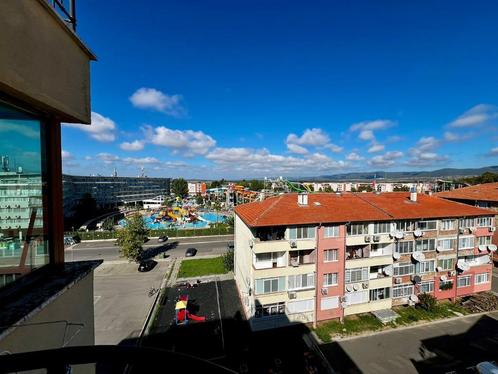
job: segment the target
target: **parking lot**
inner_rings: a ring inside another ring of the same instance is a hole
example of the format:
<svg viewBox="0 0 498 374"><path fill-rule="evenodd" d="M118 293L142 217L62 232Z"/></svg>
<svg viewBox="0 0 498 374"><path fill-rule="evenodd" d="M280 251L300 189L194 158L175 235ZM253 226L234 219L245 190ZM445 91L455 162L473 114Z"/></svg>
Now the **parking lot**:
<svg viewBox="0 0 498 374"><path fill-rule="evenodd" d="M149 296L149 292L153 287L159 289L163 278L169 266L169 262L161 261L151 271L142 273L137 271L138 265L134 263L122 263L118 264L104 263L96 269L94 281L95 340L97 344L119 344L128 339L138 337L155 296Z"/></svg>

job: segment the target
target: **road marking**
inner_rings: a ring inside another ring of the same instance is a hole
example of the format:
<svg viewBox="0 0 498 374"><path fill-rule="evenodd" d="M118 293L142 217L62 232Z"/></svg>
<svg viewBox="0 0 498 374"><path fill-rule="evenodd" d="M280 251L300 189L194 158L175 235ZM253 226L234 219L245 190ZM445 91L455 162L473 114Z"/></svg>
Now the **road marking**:
<svg viewBox="0 0 498 374"><path fill-rule="evenodd" d="M116 244L112 246L106 247L91 247L77 248L67 249L66 252L78 251L91 250L95 250L110 249L114 248L118 249L119 248ZM214 243L212 244L220 243L224 243L228 242L225 240L221 240L223 241L214 241L192 242L180 242L179 241L178 246L186 245L205 244ZM146 248L155 247L164 245L164 243L156 243L158 244L147 244L142 247Z"/></svg>
<svg viewBox="0 0 498 374"><path fill-rule="evenodd" d="M218 311L219 315L221 332L222 346L223 353L225 354L225 347L224 336L222 319L220 307L219 298L218 285L217 278L215 278L215 282L217 297Z"/></svg>

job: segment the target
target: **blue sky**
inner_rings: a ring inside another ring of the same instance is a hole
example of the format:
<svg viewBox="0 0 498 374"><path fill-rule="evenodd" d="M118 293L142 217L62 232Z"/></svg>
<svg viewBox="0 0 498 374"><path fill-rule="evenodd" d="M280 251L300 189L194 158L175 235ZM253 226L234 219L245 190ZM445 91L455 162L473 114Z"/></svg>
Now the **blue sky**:
<svg viewBox="0 0 498 374"><path fill-rule="evenodd" d="M87 0L78 2L78 33L99 58L92 66L92 126L63 126L64 171L73 174L111 174L115 166L120 175L137 175L143 166L147 175L210 179L275 176L312 176L364 170L428 170L444 167L476 167L496 164L498 156L498 50L495 43L498 38L498 3L490 1L438 1L406 2L394 1L314 2L264 1L149 1L145 3L133 0L112 1Z"/></svg>

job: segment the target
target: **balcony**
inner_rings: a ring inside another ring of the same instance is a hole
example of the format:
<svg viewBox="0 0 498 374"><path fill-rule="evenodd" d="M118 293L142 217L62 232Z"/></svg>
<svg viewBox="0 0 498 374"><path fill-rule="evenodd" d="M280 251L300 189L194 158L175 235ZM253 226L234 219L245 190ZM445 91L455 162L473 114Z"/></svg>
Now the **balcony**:
<svg viewBox="0 0 498 374"><path fill-rule="evenodd" d="M262 240L258 238L254 238L251 243L254 253L276 252L283 251L301 250L314 249L316 248L316 239L308 239L288 240L284 239L274 240Z"/></svg>
<svg viewBox="0 0 498 374"><path fill-rule="evenodd" d="M314 264L316 261L316 250L312 249L314 250L306 250L290 251L289 254L289 266L295 267L299 267L301 265Z"/></svg>
<svg viewBox="0 0 498 374"><path fill-rule="evenodd" d="M370 257L370 245L356 245L354 246L347 246L346 249L346 260L354 260L359 259L366 258Z"/></svg>

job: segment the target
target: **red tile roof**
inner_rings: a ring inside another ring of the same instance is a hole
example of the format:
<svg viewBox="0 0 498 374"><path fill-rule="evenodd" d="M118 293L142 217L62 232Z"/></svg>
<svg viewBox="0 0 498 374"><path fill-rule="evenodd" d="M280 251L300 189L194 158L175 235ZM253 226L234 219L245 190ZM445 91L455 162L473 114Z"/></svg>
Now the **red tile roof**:
<svg viewBox="0 0 498 374"><path fill-rule="evenodd" d="M237 206L234 211L247 225L252 227L298 225L324 223L335 223L413 219L421 219L453 217L494 215L495 212L451 201L434 196L418 194L416 202L411 202L409 198L410 193L402 192L376 194L372 193L345 193L341 194L327 193L318 193L308 194L308 206L299 206L297 202L297 193L291 193L269 198L265 200Z"/></svg>
<svg viewBox="0 0 498 374"><path fill-rule="evenodd" d="M440 198L441 197L452 199L456 199L478 201L487 201L498 202L498 183L488 183L457 189L450 191L441 192L437 194Z"/></svg>

